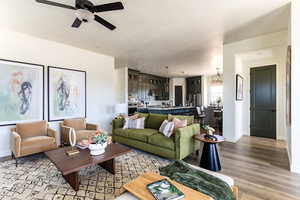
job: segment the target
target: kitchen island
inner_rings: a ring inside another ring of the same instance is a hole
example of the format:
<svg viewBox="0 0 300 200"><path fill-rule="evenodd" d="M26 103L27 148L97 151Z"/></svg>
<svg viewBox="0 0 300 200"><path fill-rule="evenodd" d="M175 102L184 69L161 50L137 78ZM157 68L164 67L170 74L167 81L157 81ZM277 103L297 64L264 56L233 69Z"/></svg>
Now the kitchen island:
<svg viewBox="0 0 300 200"><path fill-rule="evenodd" d="M146 113L164 114L181 115L189 115L187 116L195 115L196 113L196 108L194 107L138 107L137 110L137 112Z"/></svg>

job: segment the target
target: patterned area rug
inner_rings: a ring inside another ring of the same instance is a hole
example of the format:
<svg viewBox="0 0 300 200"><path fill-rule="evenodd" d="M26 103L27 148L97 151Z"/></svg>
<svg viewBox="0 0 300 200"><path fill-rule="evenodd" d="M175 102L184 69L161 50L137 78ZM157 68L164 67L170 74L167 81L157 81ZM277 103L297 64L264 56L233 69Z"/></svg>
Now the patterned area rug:
<svg viewBox="0 0 300 200"><path fill-rule="evenodd" d="M69 186L56 168L48 159L44 154L41 154L20 158L19 165L16 169L14 160L5 161L0 163L0 199L7 200L70 200L68 199L85 200L95 199L106 200L114 199L120 194L122 186L123 185L141 174L149 171L158 172L158 167L167 165L171 161L140 151L135 150L116 159L116 174L113 175L98 166L90 167L80 171L80 177L81 181L80 190L76 192Z"/></svg>

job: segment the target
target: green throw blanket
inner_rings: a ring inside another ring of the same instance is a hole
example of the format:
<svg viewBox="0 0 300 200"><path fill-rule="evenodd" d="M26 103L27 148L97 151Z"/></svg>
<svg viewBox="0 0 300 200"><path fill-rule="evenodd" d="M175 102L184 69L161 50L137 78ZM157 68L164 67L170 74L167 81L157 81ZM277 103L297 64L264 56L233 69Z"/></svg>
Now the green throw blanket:
<svg viewBox="0 0 300 200"><path fill-rule="evenodd" d="M205 194L211 197L215 200L233 200L233 193L230 187L227 183L220 179L216 177L206 173L193 168L186 163L178 160L171 164L167 166L159 168L160 173L162 176L166 176L175 181L193 189Z"/></svg>

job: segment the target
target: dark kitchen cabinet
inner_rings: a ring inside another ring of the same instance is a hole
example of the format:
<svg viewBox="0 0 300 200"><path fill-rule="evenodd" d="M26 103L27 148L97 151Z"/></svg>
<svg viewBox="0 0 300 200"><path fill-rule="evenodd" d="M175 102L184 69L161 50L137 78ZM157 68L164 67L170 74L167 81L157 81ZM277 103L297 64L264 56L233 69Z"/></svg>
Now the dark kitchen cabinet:
<svg viewBox="0 0 300 200"><path fill-rule="evenodd" d="M130 97L134 97L138 99L143 101L162 100L169 100L169 78L162 77L149 74L142 73L138 71L129 69L128 74L128 93Z"/></svg>
<svg viewBox="0 0 300 200"><path fill-rule="evenodd" d="M202 85L201 80L202 80L201 76L196 76L198 77L194 77L186 78L186 92L187 90L186 100L188 104L192 104L194 106L201 106L202 104Z"/></svg>

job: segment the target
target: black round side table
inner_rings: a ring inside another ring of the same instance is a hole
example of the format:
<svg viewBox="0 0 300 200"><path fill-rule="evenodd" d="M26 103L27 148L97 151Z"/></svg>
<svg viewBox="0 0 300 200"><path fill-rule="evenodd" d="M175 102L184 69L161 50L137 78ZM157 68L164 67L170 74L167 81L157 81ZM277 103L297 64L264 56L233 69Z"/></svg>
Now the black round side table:
<svg viewBox="0 0 300 200"><path fill-rule="evenodd" d="M200 141L204 143L202 154L200 162L200 167L213 171L220 171L221 169L221 165L216 144L220 143L224 141L224 139L222 136L218 136L218 141L214 141L206 139L204 137L205 134L198 134L194 136L194 139Z"/></svg>

